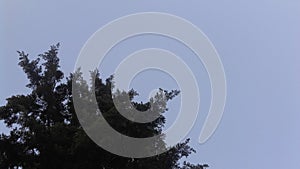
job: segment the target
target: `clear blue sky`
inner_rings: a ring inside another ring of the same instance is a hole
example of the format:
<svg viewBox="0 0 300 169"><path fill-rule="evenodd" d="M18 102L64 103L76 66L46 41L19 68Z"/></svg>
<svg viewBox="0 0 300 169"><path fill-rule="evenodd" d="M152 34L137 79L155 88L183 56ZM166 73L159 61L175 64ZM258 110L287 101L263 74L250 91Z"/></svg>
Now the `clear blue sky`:
<svg viewBox="0 0 300 169"><path fill-rule="evenodd" d="M263 0L241 1L223 0L219 1L199 0L184 1L180 0L169 0L159 1L155 0L141 1L126 0L118 1L113 0L109 1L54 1L45 2L28 0L24 1L13 0L3 0L0 4L0 75L1 79L0 98L0 105L6 104L4 99L14 94L20 94L28 92L24 85L28 82L21 69L17 66L18 60L16 50L25 50L33 57L49 48L49 46L58 42L62 44L60 54L62 68L67 74L72 71L79 52L86 40L99 28L112 20L125 15L140 12L165 12L180 16L190 21L200 28L211 40L220 54L226 72L228 87L228 97L224 115L220 125L209 141L202 145L197 144L199 132L209 106L210 96L208 77L202 65L195 58L192 53L177 42L166 38L155 36L138 37L130 39L116 47L108 55L102 68L105 77L112 73L119 60L136 50L148 47L157 47L170 50L183 58L194 72L200 85L201 97L201 110L197 124L189 135L192 139L192 145L198 152L188 160L195 162L206 162L214 169L248 169L261 168L265 169L278 168L299 169L300 144L300 47L300 1L294 0ZM132 86L141 93L141 99L148 95L148 91L157 86L169 89L176 88L174 80L162 73L155 71L149 71L142 74L135 79ZM168 115L168 121L174 120L178 107L179 99L175 99L170 106L171 110ZM0 131L7 131L1 123ZM107 67L105 63L109 63L112 67ZM155 78L161 78L152 84Z"/></svg>

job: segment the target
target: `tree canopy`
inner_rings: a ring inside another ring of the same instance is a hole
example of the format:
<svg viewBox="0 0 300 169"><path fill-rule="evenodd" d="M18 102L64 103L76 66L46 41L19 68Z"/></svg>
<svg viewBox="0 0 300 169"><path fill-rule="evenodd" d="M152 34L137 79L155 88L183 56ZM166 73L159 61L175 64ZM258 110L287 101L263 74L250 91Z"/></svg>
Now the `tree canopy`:
<svg viewBox="0 0 300 169"><path fill-rule="evenodd" d="M112 76L103 81L98 70L91 70L91 76L95 86L95 91L89 90L89 83L83 80L82 75L79 70L66 77L60 68L58 54L59 44L53 46L43 54L38 55L36 59L30 59L28 54L19 50L19 65L23 70L27 76L29 83L25 86L31 89L30 94L25 94L15 95L8 98L6 105L0 107L0 120L3 120L7 127L11 129L9 135L1 134L0 139L0 168L6 168L11 169L15 168L32 169L144 169L202 169L208 167L208 165L192 164L181 159L185 158L196 151L188 145L189 139L176 145L166 152L156 156L145 158L129 158L118 156L102 149L89 138L81 126L75 112L72 98L74 94L79 94L72 92L72 80L76 79L78 85L85 89L86 93L80 93L81 98L89 101L88 97L92 91L95 93L98 105L103 115L112 127L121 133L134 137L148 137L162 133L162 130L166 121L164 114L152 122L146 123L136 123L131 121L120 115L113 102L112 97L122 97L126 95L130 95L131 103L137 110L144 111L150 109L150 102L155 102L155 109L159 109L163 112L167 111L167 102L178 95L179 91L175 90L169 91L161 89L153 99L146 103L133 102L133 98L139 94L133 89L127 92L121 91L114 93L110 92L113 84L113 78ZM87 117L93 116L97 116L97 112L93 110L82 110L87 113ZM162 137L157 142L161 148L166 148Z"/></svg>

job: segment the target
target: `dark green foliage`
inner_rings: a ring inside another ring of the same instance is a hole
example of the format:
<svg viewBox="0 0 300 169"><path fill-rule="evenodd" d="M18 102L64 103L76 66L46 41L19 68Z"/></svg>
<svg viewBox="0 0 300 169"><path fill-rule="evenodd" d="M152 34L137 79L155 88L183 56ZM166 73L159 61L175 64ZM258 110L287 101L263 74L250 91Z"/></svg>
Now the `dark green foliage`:
<svg viewBox="0 0 300 169"><path fill-rule="evenodd" d="M81 74L79 71L64 79L64 75L60 69L59 63L58 52L59 45L51 46L50 50L40 55L34 60L30 60L25 52L19 52L20 60L19 64L27 75L29 82L26 86L31 89L31 93L27 95L18 95L7 98L7 102L5 106L0 107L0 119L4 121L7 126L12 129L9 135L0 135L0 169L23 167L23 169L121 169L197 169L205 167L201 165L193 165L186 162L180 164L181 159L188 156L195 151L188 145L188 140L175 146L165 153L154 157L140 159L136 159L121 157L110 153L97 146L85 133L79 123L73 107L72 95L77 93L72 93L72 79L76 79L81 87L85 88L86 93L81 93L82 96L88 96L91 92L95 93L101 111L106 120L118 131L129 136L140 137L148 137L161 133L165 122L165 117L162 115L153 122L144 124L136 123L128 120L118 113L112 100L111 88L113 84L113 77L107 78L104 84L97 70L90 73L95 86L95 91L91 91L88 86L87 82L83 81ZM162 112L167 111L166 102L180 93L176 90L169 92L161 89L159 94L147 103L142 103L132 102L133 106L140 111L144 111L150 108L150 102L154 103L156 109L160 109ZM132 90L127 93L118 91L115 95L117 97L122 97L129 94L131 100L137 95L136 91ZM162 138L158 141L162 148L166 148ZM86 112L97 116L96 112L92 110L85 110Z"/></svg>

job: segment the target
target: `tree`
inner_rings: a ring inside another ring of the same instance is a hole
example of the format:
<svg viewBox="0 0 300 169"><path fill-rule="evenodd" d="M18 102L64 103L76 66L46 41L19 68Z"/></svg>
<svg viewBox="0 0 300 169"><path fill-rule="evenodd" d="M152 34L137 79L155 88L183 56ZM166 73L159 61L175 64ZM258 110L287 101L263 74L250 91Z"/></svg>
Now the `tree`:
<svg viewBox="0 0 300 169"><path fill-rule="evenodd" d="M59 44L53 46L45 53L38 55L37 59L30 60L28 55L24 52L18 52L20 61L19 64L27 76L29 83L25 86L31 89L31 93L24 95L17 95L7 98L7 102L5 106L0 107L0 117L11 130L8 135L2 134L0 137L0 168L6 168L10 169L19 167L25 169L52 169L56 168L69 169L139 169L197 169L205 167L207 165L194 165L187 162L180 163L181 159L195 152L188 144L189 140L178 144L166 152L153 157L136 159L121 157L106 151L94 143L86 134L82 128L75 113L72 97L77 93L72 93L72 80L76 80L81 87L86 89L86 93L80 93L84 100L84 96L88 96L93 92L95 93L99 108L105 118L116 130L129 136L140 137L147 137L160 134L165 123L165 118L162 114L158 119L150 123L135 123L121 116L115 107L112 98L111 88L113 84L113 77L110 77L103 82L98 71L92 71L91 76L95 82L95 91L90 91L87 82L83 80L82 75L79 70L68 77L64 79L64 73L60 70L58 54ZM179 91L175 90L169 92L161 89L160 91L152 101L156 103L155 108L167 111L167 102L179 94ZM149 103L138 103L131 100L138 94L134 89L127 92L118 91L114 97L122 97L129 94L132 105L138 110L142 111L150 109ZM83 110L96 117L97 113L93 110ZM158 142L164 149L163 137ZM86 97L85 101L90 100Z"/></svg>

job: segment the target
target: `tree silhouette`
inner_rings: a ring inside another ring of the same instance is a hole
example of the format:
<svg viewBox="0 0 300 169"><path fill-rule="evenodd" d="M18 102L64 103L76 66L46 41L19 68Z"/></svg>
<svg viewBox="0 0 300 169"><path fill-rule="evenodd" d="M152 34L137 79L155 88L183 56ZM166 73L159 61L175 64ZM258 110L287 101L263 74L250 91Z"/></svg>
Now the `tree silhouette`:
<svg viewBox="0 0 300 169"><path fill-rule="evenodd" d="M32 169L128 169L201 169L209 165L194 165L187 162L180 163L181 159L196 151L188 145L189 140L178 144L166 152L157 156L146 158L127 158L116 155L106 151L94 143L86 134L82 128L75 113L72 96L79 93L83 101L89 101L89 94L95 93L99 108L105 118L113 128L122 133L134 137L148 137L162 133L162 129L165 123L165 117L162 115L151 123L135 123L123 117L117 110L113 102L111 88L113 84L113 77L110 77L103 82L98 71L92 71L91 76L95 86L95 91L91 91L87 82L83 80L82 75L79 70L64 79L64 73L60 70L58 54L59 44L53 46L45 53L38 55L37 59L31 60L25 52L18 52L20 61L19 64L27 76L29 82L26 86L31 89L31 93L24 95L23 94L12 96L7 99L6 105L0 107L0 119L4 121L7 127L11 129L9 135L1 134L0 139L0 168L6 168L11 169L15 168ZM154 109L158 109L162 112L167 111L167 102L180 93L175 90L169 92L161 89L159 93L151 100L154 104ZM144 111L150 109L150 102L144 103L133 102L132 99L138 94L134 89L127 92L119 91L113 97L123 97L128 94L132 104L137 110ZM72 80L75 80L80 87L84 89L81 93L72 92ZM85 109L87 119L98 115L95 110ZM160 148L166 148L162 137L157 142Z"/></svg>

